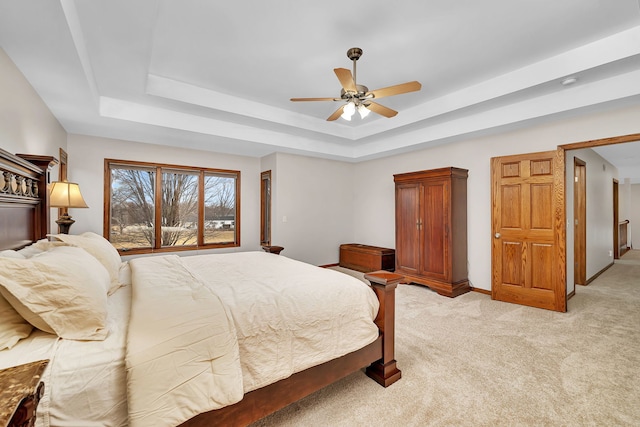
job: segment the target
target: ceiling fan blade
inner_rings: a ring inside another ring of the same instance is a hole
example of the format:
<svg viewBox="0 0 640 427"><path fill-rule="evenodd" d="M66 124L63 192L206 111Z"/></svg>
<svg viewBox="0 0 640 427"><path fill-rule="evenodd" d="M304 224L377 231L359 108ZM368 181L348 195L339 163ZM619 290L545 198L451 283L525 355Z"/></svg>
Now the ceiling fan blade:
<svg viewBox="0 0 640 427"><path fill-rule="evenodd" d="M379 98L401 94L410 92L419 91L421 88L421 83L415 81L405 83L384 88L374 90L367 92L366 96L373 95L373 98Z"/></svg>
<svg viewBox="0 0 640 427"><path fill-rule="evenodd" d="M340 107L332 114L327 118L327 121L334 121L339 118L342 114L343 113L344 105L343 105Z"/></svg>
<svg viewBox="0 0 640 427"><path fill-rule="evenodd" d="M290 100L294 102L309 101L333 101L342 100L339 98L291 98Z"/></svg>
<svg viewBox="0 0 640 427"><path fill-rule="evenodd" d="M398 114L398 112L394 110L374 102L366 102L365 107L374 112L381 115L386 117L389 118L393 117Z"/></svg>
<svg viewBox="0 0 640 427"><path fill-rule="evenodd" d="M340 82L345 91L346 92L350 92L357 93L356 85L350 70L342 68L335 68L334 71Z"/></svg>

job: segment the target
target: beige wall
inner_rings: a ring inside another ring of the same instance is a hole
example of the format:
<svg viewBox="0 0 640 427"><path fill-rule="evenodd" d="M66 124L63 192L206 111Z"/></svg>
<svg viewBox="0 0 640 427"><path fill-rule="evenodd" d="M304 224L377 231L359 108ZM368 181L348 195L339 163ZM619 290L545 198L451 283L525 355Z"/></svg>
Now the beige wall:
<svg viewBox="0 0 640 427"><path fill-rule="evenodd" d="M566 152L566 186L565 191L567 227L567 264L567 292L571 292L574 288L574 239L572 222L574 218L574 188L572 184L574 175L574 157L586 162L586 279L589 280L613 263L613 179L618 177L617 169L593 150L586 147L586 149L571 150Z"/></svg>
<svg viewBox="0 0 640 427"><path fill-rule="evenodd" d="M474 287L491 290L491 250L490 161L492 157L541 151L556 150L558 145L640 132L640 107L631 107L575 118L569 118L501 134L469 139L419 151L361 163L354 165L354 186L353 237L357 242L395 248L394 211L394 191L393 174L449 166L461 167L469 170L468 187L468 251L469 279ZM587 261L596 267L608 261L608 252L597 253ZM572 240L573 228L568 226L567 232Z"/></svg>
<svg viewBox="0 0 640 427"><path fill-rule="evenodd" d="M394 191L393 174L447 166L454 166L469 169L468 192L468 221L469 277L474 287L490 290L491 243L489 162L491 157L557 149L556 145L640 132L640 107L625 108L576 118L567 118L544 124L532 125L525 129L469 139L405 154L355 164L286 154L274 154L261 159L78 135L67 135L63 129L6 54L0 49L0 134L3 148L9 151L58 156L59 147L67 149L70 161L69 178L80 183L90 209L74 209L71 213L78 222L73 227L73 232L92 231L102 233L103 181L103 161L104 157L234 169L241 170L242 250L259 249L259 173L270 168L273 172L273 244L285 246L285 255L315 264L337 263L339 243L354 242L390 247L395 247ZM589 271L607 261L607 254L602 255L600 250L588 259ZM572 227L568 227L568 234L572 240ZM640 227L631 227L634 232L640 231ZM52 176L57 177L57 169Z"/></svg>
<svg viewBox="0 0 640 427"><path fill-rule="evenodd" d="M626 183L621 181L619 186L620 208L620 214L619 221L627 220L631 221L628 226L628 245L635 249L640 249L640 184L631 184L627 179Z"/></svg>
<svg viewBox="0 0 640 427"><path fill-rule="evenodd" d="M3 149L12 153L18 153L59 156L59 147L66 148L66 132L59 123L29 83L2 49L0 49L0 139Z"/></svg>
<svg viewBox="0 0 640 427"><path fill-rule="evenodd" d="M0 47L0 147L13 154L20 153L26 154L49 155L59 158L59 148L67 148L65 131L36 92L4 51ZM58 166L51 169L51 180L56 180L58 176ZM52 210L52 230L57 231L57 226L53 221L58 218Z"/></svg>
<svg viewBox="0 0 640 427"><path fill-rule="evenodd" d="M273 176L273 244L285 247L284 255L318 265L338 263L339 244L352 242L353 236L353 165L350 163L278 153L274 164L276 172Z"/></svg>
<svg viewBox="0 0 640 427"><path fill-rule="evenodd" d="M76 221L71 231L76 234L86 231L91 231L102 234L103 230L104 186L104 158L150 162L190 166L237 170L241 171L241 247L227 250L217 250L217 252L259 250L259 205L260 159L248 157L148 144L82 135L69 134L68 143L69 165L75 180L79 183L89 209L72 209L70 213ZM191 251L188 255L195 254Z"/></svg>

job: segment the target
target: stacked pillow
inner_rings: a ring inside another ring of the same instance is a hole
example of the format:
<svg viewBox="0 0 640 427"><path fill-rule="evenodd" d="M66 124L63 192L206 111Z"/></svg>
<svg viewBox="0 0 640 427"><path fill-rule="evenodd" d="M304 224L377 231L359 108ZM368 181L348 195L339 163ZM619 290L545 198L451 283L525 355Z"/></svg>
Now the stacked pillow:
<svg viewBox="0 0 640 427"><path fill-rule="evenodd" d="M0 293L0 350L9 349L15 345L19 340L28 337L34 327L24 319ZM0 266L3 258L18 259L25 259L25 256L13 250L0 251Z"/></svg>
<svg viewBox="0 0 640 427"><path fill-rule="evenodd" d="M121 261L117 250L105 239L94 233L85 233L79 236L53 235L54 241L41 240L19 251L0 251L0 350L13 347L20 339L27 337L34 327L67 339L88 340L101 340L106 339L107 295L119 287L118 277Z"/></svg>
<svg viewBox="0 0 640 427"><path fill-rule="evenodd" d="M109 295L120 287L119 280L119 272L121 264L121 259L118 252L108 240L95 233L90 232L86 232L80 235L57 234L48 236L57 240L73 246L79 247L85 250L94 257L104 266L108 273L110 278L110 282ZM55 244L57 242L50 242Z"/></svg>

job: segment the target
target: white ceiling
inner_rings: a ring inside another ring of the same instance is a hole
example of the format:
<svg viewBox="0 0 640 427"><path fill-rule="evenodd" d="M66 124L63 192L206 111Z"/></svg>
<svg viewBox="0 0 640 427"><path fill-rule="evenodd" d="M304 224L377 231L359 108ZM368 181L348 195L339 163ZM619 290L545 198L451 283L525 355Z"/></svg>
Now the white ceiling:
<svg viewBox="0 0 640 427"><path fill-rule="evenodd" d="M286 1L124 0L26 0L0 2L0 46L6 51L68 132L257 156L282 151L352 161L358 161L448 142L475 133L487 133L568 114L640 103L640 0L440 0L418 1L326 0L319 2ZM394 119L372 114L364 119L325 121L341 104L337 102L290 103L290 97L339 97L340 85L332 69L353 67L345 51L358 46L365 52L357 64L357 81L372 90L418 79L422 84L422 91L380 99L379 103L399 111ZM568 76L577 76L577 83L566 87L560 83Z"/></svg>

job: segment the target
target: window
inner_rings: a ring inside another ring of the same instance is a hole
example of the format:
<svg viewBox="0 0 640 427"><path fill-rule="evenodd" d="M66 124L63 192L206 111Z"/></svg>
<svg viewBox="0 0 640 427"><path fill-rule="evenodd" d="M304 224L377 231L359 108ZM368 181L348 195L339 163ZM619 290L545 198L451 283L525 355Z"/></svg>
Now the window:
<svg viewBox="0 0 640 427"><path fill-rule="evenodd" d="M105 236L119 251L133 253L240 246L239 202L240 171L235 171L156 164L105 159Z"/></svg>

